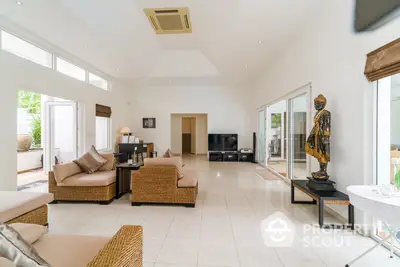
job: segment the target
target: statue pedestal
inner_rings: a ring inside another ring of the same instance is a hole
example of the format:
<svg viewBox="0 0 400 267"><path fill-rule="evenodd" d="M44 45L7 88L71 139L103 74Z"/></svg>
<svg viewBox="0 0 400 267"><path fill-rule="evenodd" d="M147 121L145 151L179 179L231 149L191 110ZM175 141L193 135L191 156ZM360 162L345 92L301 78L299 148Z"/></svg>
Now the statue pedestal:
<svg viewBox="0 0 400 267"><path fill-rule="evenodd" d="M309 177L306 178L310 181L307 182L307 187L308 187L313 190L318 191L327 191L332 192L336 191L335 185L334 187L335 182L328 180L320 180Z"/></svg>

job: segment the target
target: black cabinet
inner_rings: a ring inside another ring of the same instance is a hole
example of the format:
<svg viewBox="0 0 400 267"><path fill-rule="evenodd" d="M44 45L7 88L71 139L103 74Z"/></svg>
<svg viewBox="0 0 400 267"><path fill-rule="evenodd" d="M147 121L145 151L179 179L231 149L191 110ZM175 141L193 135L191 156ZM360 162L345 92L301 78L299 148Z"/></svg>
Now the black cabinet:
<svg viewBox="0 0 400 267"><path fill-rule="evenodd" d="M209 152L209 161L223 161L223 154L220 152Z"/></svg>
<svg viewBox="0 0 400 267"><path fill-rule="evenodd" d="M242 162L253 162L254 158L254 153L240 153L239 156L239 161Z"/></svg>
<svg viewBox="0 0 400 267"><path fill-rule="evenodd" d="M242 153L235 151L218 152L214 151L210 151L209 154L209 161L215 161L234 162L253 162L254 154L255 153Z"/></svg>
<svg viewBox="0 0 400 267"><path fill-rule="evenodd" d="M225 152L223 155L223 160L226 161L236 161L236 163L239 159L239 153L237 152Z"/></svg>

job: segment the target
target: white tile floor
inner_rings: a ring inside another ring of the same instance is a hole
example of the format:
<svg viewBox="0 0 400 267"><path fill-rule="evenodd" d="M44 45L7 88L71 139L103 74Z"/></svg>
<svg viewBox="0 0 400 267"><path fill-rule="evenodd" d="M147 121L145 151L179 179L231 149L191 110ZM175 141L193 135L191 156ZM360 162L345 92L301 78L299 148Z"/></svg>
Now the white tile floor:
<svg viewBox="0 0 400 267"><path fill-rule="evenodd" d="M144 267L265 267L343 267L350 260L375 243L371 239L352 234L346 231L328 231L324 233L303 233L303 223L315 224L317 220L317 211L314 205L290 205L290 187L282 181L265 181L255 173L257 165L248 163L209 163L203 158L185 159L188 168L199 170L199 193L196 208L188 208L176 206L151 206L131 207L128 195L107 206L92 204L60 204L50 205L49 215L50 221L50 233L112 236L123 224L135 224L144 226ZM277 211L283 212L291 221L296 228L293 232L294 242L292 246L279 248L266 246L263 237L266 229L261 227L261 222ZM380 248L351 267L389 267L400 266L400 259L388 259L389 254L387 250ZM334 223L335 219L327 214L327 221Z"/></svg>

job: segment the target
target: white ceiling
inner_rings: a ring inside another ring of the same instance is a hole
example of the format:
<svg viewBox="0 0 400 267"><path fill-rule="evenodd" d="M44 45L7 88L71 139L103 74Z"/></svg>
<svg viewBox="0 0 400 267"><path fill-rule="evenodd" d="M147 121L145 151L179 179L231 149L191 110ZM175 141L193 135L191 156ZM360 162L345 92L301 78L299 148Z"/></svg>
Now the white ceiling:
<svg viewBox="0 0 400 267"><path fill-rule="evenodd" d="M15 0L0 0L0 14L22 27L53 44L80 58L104 72L114 77L141 84L145 83L155 85L172 83L177 84L211 84L227 82L243 82L257 75L266 68L267 64L282 47L286 45L302 31L306 21L320 6L322 1L316 0L138 0L21 0L24 5L17 5ZM156 35L142 10L147 7L189 7L193 30L193 34L169 35Z"/></svg>

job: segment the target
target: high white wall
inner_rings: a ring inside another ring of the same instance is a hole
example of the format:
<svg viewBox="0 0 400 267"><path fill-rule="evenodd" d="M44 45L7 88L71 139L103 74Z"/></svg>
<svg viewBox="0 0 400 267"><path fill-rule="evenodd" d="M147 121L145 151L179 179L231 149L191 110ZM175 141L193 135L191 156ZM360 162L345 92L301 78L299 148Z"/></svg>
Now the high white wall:
<svg viewBox="0 0 400 267"><path fill-rule="evenodd" d="M268 68L261 74L260 79L256 82L253 103L253 116L256 117L256 107L267 104L296 89L310 82L312 83L312 99L322 92L328 100L327 108L332 114L331 161L329 165L329 171L332 180L336 181L338 190L344 191L348 185L361 184L371 184L373 179L373 103L373 84L368 82L363 74L367 53L399 37L400 19L394 21L380 29L370 33L356 34L352 31L353 21L353 1L323 1L323 10L312 18L309 24L305 26L301 35L291 41L275 59L268 64ZM356 212L356 217L359 222L365 219L360 212ZM313 159L312 166L312 172L318 168L317 162Z"/></svg>
<svg viewBox="0 0 400 267"><path fill-rule="evenodd" d="M79 102L84 109L84 124L81 130L84 134L84 149L90 147L90 145L95 144L95 103L107 105L112 108L112 128L113 140L115 140L119 129L123 126L133 127L130 124L129 108L130 92L123 86L115 82L113 88L113 92L108 92L66 76L55 71L16 56L7 52L0 51L0 91L2 95L0 99L0 113L4 115L2 119L2 129L0 132L0 139L2 143L2 148L0 151L0 190L16 190L17 157L16 144L17 122L17 95L16 90L20 89L63 98Z"/></svg>
<svg viewBox="0 0 400 267"><path fill-rule="evenodd" d="M250 118L252 114L250 107L251 101L251 95L248 90L231 86L157 86L137 88L133 93L132 117L134 120L134 125L131 129L134 135L139 137L147 142L154 142L156 150L162 153L167 149L173 146L171 143L171 114L181 113L188 114L208 114L208 133L237 133L239 140L239 147L252 147L252 131ZM156 117L156 129L142 129L142 117ZM174 124L177 129L181 130L181 122L176 121Z"/></svg>

